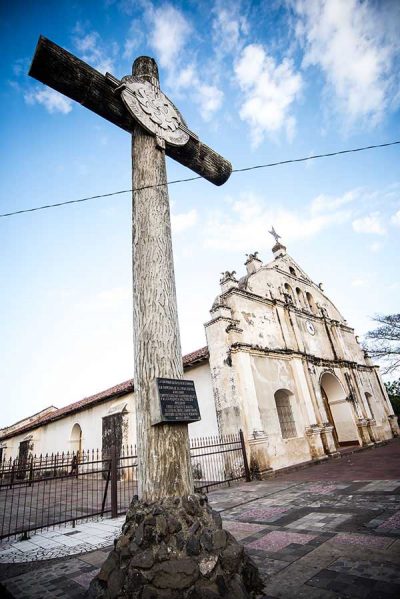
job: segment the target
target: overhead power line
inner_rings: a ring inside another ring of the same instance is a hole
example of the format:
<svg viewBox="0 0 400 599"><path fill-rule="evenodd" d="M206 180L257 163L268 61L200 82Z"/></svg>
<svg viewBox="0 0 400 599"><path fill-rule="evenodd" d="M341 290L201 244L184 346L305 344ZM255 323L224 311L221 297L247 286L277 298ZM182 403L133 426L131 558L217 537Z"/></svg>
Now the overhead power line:
<svg viewBox="0 0 400 599"><path fill-rule="evenodd" d="M164 183L142 186L138 188L117 191L104 194L100 194L74 200L39 206L7 213L0 214L0 218L8 217L31 212L89 201L91 200L114 196L129 193L133 191L138 191L146 189L181 183L188 182L204 178L200 176L197 176L188 178L175 180ZM251 166L232 170L232 173L237 173L278 166L287 164L303 162L320 158L330 157L373 149L386 147L400 144L400 140L396 141L343 150L322 154L318 154L310 156Z"/></svg>

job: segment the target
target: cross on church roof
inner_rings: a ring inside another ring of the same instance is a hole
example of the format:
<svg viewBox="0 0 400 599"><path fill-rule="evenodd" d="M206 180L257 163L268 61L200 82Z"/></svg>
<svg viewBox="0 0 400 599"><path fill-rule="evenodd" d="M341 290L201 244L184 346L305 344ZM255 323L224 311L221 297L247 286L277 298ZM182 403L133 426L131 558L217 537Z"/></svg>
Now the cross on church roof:
<svg viewBox="0 0 400 599"><path fill-rule="evenodd" d="M278 241L281 237L275 230L273 226L271 231L268 232L275 238L276 243L279 243L279 241Z"/></svg>

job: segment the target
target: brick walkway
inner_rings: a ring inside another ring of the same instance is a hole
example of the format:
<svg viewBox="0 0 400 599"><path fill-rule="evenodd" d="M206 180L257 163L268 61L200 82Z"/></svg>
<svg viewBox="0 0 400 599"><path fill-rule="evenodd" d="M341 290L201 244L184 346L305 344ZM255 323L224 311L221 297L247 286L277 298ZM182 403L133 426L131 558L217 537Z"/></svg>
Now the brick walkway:
<svg viewBox="0 0 400 599"><path fill-rule="evenodd" d="M386 446L352 454L344 454L341 459L280 476L270 480L242 484L210 493L209 498L213 507L221 512L225 527L242 542L258 564L266 582L266 598L348 599L388 599L400 596L400 440L395 440ZM5 587L15 599L74 599L83 598L88 585L107 555L108 550L104 549L74 557L37 563L0 565L0 577Z"/></svg>

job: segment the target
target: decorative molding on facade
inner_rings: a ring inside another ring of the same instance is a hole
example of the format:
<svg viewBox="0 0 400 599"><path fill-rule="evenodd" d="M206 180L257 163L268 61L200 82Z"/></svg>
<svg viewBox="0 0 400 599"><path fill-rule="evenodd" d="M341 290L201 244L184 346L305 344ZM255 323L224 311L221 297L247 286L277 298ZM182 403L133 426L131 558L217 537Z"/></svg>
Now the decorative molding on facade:
<svg viewBox="0 0 400 599"><path fill-rule="evenodd" d="M248 440L249 442L254 444L257 440L264 441L269 438L268 437L264 430L253 430Z"/></svg>
<svg viewBox="0 0 400 599"><path fill-rule="evenodd" d="M260 355L267 355L272 357L283 358L299 357L310 362L314 365L328 369L329 371L333 373L335 368L351 368L367 372L373 370L374 367L363 365L356 362L343 359L332 359L322 358L296 350L289 349L271 348L263 347L258 345L236 342L231 345L232 354L241 351L245 351L251 353L256 353Z"/></svg>
<svg viewBox="0 0 400 599"><path fill-rule="evenodd" d="M243 333L243 329L242 329L238 326L240 322L239 320L234 320L229 324L228 325L226 329L225 328L226 333L234 332L239 333Z"/></svg>
<svg viewBox="0 0 400 599"><path fill-rule="evenodd" d="M205 328L210 326L218 322L223 322L232 323L232 319L233 320L231 317L223 316L217 316L217 317L212 319L204 324L204 326Z"/></svg>
<svg viewBox="0 0 400 599"><path fill-rule="evenodd" d="M253 274L259 270L262 266L263 265L262 260L258 257L258 253L257 251L252 254L246 254L247 258L246 262L243 264L246 266L247 274L249 275Z"/></svg>
<svg viewBox="0 0 400 599"><path fill-rule="evenodd" d="M306 436L319 435L322 431L324 427L320 426L317 424L311 424L305 428L305 432Z"/></svg>

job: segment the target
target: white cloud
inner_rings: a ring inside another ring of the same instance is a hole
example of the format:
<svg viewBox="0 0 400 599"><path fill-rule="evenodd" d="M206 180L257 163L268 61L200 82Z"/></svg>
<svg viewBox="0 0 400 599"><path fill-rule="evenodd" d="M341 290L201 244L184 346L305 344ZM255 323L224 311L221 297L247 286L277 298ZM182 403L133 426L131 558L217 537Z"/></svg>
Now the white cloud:
<svg viewBox="0 0 400 599"><path fill-rule="evenodd" d="M160 65L167 68L173 67L185 45L187 39L191 31L191 27L181 11L169 4L167 4L155 9L151 7L148 11L148 17L153 28L150 34L149 44L156 50L159 59Z"/></svg>
<svg viewBox="0 0 400 599"><path fill-rule="evenodd" d="M193 100L198 106L203 120L209 121L213 115L222 106L224 94L216 85L208 84L201 81L197 74L196 69L194 64L189 64L179 71L175 78L175 88L178 90L189 90L192 96Z"/></svg>
<svg viewBox="0 0 400 599"><path fill-rule="evenodd" d="M217 86L199 83L196 88L196 101L199 105L200 111L202 118L206 121L210 120L213 114L221 107L223 100L223 93Z"/></svg>
<svg viewBox="0 0 400 599"><path fill-rule="evenodd" d="M13 65L13 72L16 77L19 77L25 75L29 70L30 63L29 59L25 58L21 58L16 60Z"/></svg>
<svg viewBox="0 0 400 599"><path fill-rule="evenodd" d="M344 211L338 211L334 213L312 215L311 210L311 205L300 212L277 208L271 208L271 201L266 202L261 198L251 193L241 194L239 199L227 198L225 210L219 210L212 213L207 221L205 245L209 247L228 250L238 250L247 251L251 248L256 249L270 248L271 241L267 233L273 225L282 237L283 242L309 238L314 236L329 227L343 223L349 219L349 214Z"/></svg>
<svg viewBox="0 0 400 599"><path fill-rule="evenodd" d="M48 112L52 114L58 112L64 114L68 114L72 109L72 101L51 88L35 88L35 89L24 94L24 98L26 103L31 105L36 104L40 104L44 106Z"/></svg>
<svg viewBox="0 0 400 599"><path fill-rule="evenodd" d="M349 124L360 118L374 125L381 120L386 110L395 101L397 70L393 66L400 49L398 30L400 19L400 3L395 1L379 3L357 0L292 0L298 18L296 33L297 37L304 45L305 52L303 66L315 66L321 69L326 79L328 92L336 99L335 105L344 115Z"/></svg>
<svg viewBox="0 0 400 599"><path fill-rule="evenodd" d="M189 64L177 72L175 79L175 84L177 88L187 88L195 84L198 80L196 73L196 69L194 64Z"/></svg>
<svg viewBox="0 0 400 599"><path fill-rule="evenodd" d="M400 227L400 210L398 210L391 218L391 223L396 226Z"/></svg>
<svg viewBox="0 0 400 599"><path fill-rule="evenodd" d="M142 23L138 19L134 19L131 23L129 30L129 32L124 44L123 58L130 60L133 56L134 50L142 43L144 35Z"/></svg>
<svg viewBox="0 0 400 599"><path fill-rule="evenodd" d="M236 80L244 94L244 100L240 108L239 114L241 119L249 124L251 129L252 144L255 148L262 142L265 136L273 134L285 129L289 139L294 135L295 120L291 112L292 104L299 95L302 85L302 79L299 73L295 72L292 62L286 58L278 65L273 58L267 54L263 46L258 44L252 44L245 47L235 65L235 74Z"/></svg>
<svg viewBox="0 0 400 599"><path fill-rule="evenodd" d="M345 193L341 196L337 197L328 196L324 194L319 195L312 201L311 206L311 212L314 214L327 211L333 211L344 206L356 201L360 196L360 190L356 189Z"/></svg>
<svg viewBox="0 0 400 599"><path fill-rule="evenodd" d="M80 54L80 58L89 63L94 68L102 73L109 72L113 72L115 68L114 62L118 54L119 50L118 44L114 42L106 46L98 32L94 31L86 32L85 28L78 22L75 27L73 41L75 46Z"/></svg>
<svg viewBox="0 0 400 599"><path fill-rule="evenodd" d="M196 224L198 219L198 215L196 209L193 209L185 213L176 214L172 214L171 219L171 226L174 233L179 233L184 231L192 227Z"/></svg>
<svg viewBox="0 0 400 599"><path fill-rule="evenodd" d="M212 23L212 34L213 44L218 54L223 55L231 53L237 53L243 43L243 39L247 34L249 30L249 26L246 17L240 14L240 6L233 3L229 3L229 10L224 3L218 2L214 8L214 17Z"/></svg>
<svg viewBox="0 0 400 599"><path fill-rule="evenodd" d="M168 76L167 81L176 93L184 90L198 106L202 117L205 121L209 121L215 112L221 107L223 100L223 92L212 82L204 81L199 74L199 69L194 61L185 64L184 58L188 58L184 51L185 45L192 28L182 12L168 4L158 8L149 7L147 11L147 18L152 28L150 35L150 45L155 49L161 66L167 69Z"/></svg>
<svg viewBox="0 0 400 599"><path fill-rule="evenodd" d="M358 233L369 233L383 235L386 233L385 229L381 221L381 216L379 212L374 212L364 216L353 220L352 225L354 231Z"/></svg>

